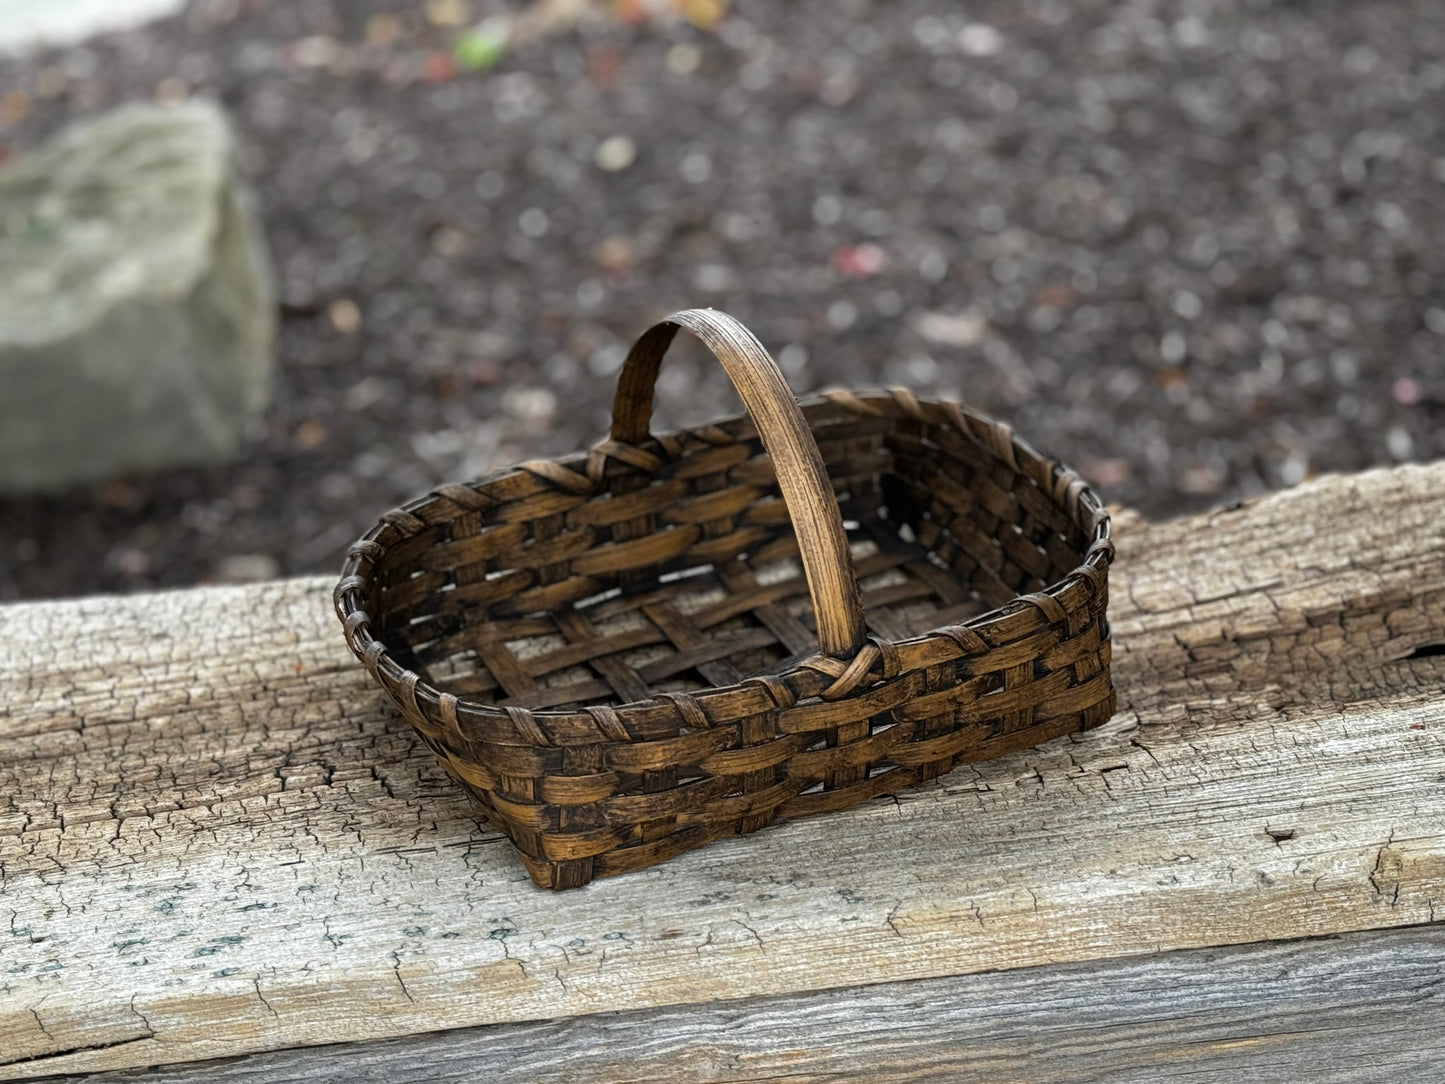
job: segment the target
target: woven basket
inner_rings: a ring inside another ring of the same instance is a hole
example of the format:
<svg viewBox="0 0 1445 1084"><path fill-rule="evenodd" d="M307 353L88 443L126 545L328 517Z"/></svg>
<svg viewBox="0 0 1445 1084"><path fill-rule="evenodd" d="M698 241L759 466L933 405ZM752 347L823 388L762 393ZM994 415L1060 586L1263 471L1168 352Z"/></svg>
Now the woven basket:
<svg viewBox="0 0 1445 1084"><path fill-rule="evenodd" d="M469 484L445 485L385 516L350 552L334 597L349 646L451 772L511 838L536 883L559 890L647 866L720 837L753 831L781 820L839 809L978 761L1102 723L1114 712L1106 605L1112 546L1105 509L1075 473L1033 451L1004 424L906 393L834 392L799 405L767 351L741 324L717 311L691 309L652 328L633 347L620 376L610 440L567 460L530 462ZM679 326L696 334L722 362L751 415L661 437L648 434L653 383Z"/></svg>

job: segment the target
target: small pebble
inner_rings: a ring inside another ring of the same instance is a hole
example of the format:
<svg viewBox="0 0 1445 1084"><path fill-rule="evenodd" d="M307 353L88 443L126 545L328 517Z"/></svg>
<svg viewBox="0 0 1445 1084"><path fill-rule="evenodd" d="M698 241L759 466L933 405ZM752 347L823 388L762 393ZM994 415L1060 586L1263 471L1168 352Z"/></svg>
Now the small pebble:
<svg viewBox="0 0 1445 1084"><path fill-rule="evenodd" d="M927 282L935 283L943 280L948 270L948 259L940 250L932 249L920 256L918 267L918 272L921 278Z"/></svg>
<svg viewBox="0 0 1445 1084"><path fill-rule="evenodd" d="M125 480L117 480L104 485L96 494L98 502L107 508L118 509L125 509L132 505L136 500L138 492L134 484Z"/></svg>
<svg viewBox="0 0 1445 1084"><path fill-rule="evenodd" d="M115 559L115 567L123 575L130 577L138 577L144 575L148 570L150 562L148 554L142 549L131 547L121 550Z"/></svg>
<svg viewBox="0 0 1445 1084"><path fill-rule="evenodd" d="M727 290L733 287L736 281L736 277L731 269L725 265L715 264L702 264L697 267L694 273L694 283L698 289L707 292L718 292Z"/></svg>
<svg viewBox="0 0 1445 1084"><path fill-rule="evenodd" d="M842 203L836 196L828 195L823 195L816 198L812 205L811 212L813 220L818 226L831 226L840 221L843 211Z"/></svg>
<svg viewBox="0 0 1445 1084"><path fill-rule="evenodd" d="M939 312L923 312L915 314L912 322L915 329L924 339L937 344L958 347L971 346L983 341L988 325L987 318L975 309L959 313Z"/></svg>
<svg viewBox="0 0 1445 1084"><path fill-rule="evenodd" d="M579 284L575 294L578 305L586 310L598 307L605 300L607 292L606 287L595 279L586 279Z"/></svg>
<svg viewBox="0 0 1445 1084"><path fill-rule="evenodd" d="M252 553L250 554L234 554L223 557L216 564L214 576L218 582L234 584L261 582L277 578L280 574L280 566L275 558L268 554Z"/></svg>
<svg viewBox="0 0 1445 1084"><path fill-rule="evenodd" d="M527 238L538 239L546 235L550 226L550 219L546 212L540 208L532 207L522 212L517 221L518 228Z"/></svg>
<svg viewBox="0 0 1445 1084"><path fill-rule="evenodd" d="M1286 457L1279 467L1279 474L1281 482L1286 486L1293 486L1299 484L1307 476L1309 467L1308 460L1303 454L1296 453Z"/></svg>
<svg viewBox="0 0 1445 1084"><path fill-rule="evenodd" d="M475 387L489 387L496 384L500 380L502 373L501 368L496 362L489 359L478 359L467 364L464 371L467 379Z"/></svg>
<svg viewBox="0 0 1445 1084"><path fill-rule="evenodd" d="M981 23L969 23L963 27L958 36L958 43L961 50L967 55L975 57L988 57L996 55L1002 50L1004 43L1003 35L994 27Z"/></svg>
<svg viewBox="0 0 1445 1084"><path fill-rule="evenodd" d="M697 71L701 63L702 53L698 47L689 43L681 43L671 47L666 55L666 65L671 72L678 75L689 75Z"/></svg>
<svg viewBox="0 0 1445 1084"><path fill-rule="evenodd" d="M1161 359L1171 365L1176 365L1184 360L1187 354L1187 343L1185 338L1179 331L1170 331L1165 334L1161 340L1159 350Z"/></svg>
<svg viewBox="0 0 1445 1084"><path fill-rule="evenodd" d="M1423 389L1419 381L1411 377L1402 377L1395 380L1392 386L1392 394L1395 401L1403 405L1411 406L1419 403L1423 395Z"/></svg>
<svg viewBox="0 0 1445 1084"><path fill-rule="evenodd" d="M362 322L362 314L358 305L352 300L348 298L339 298L328 305L326 312L328 320L336 331L342 334L353 334L360 329Z"/></svg>
<svg viewBox="0 0 1445 1084"><path fill-rule="evenodd" d="M808 349L800 343L789 343L779 351L777 359L786 376L792 379L797 379L802 376L807 366L809 355Z"/></svg>
<svg viewBox="0 0 1445 1084"><path fill-rule="evenodd" d="M1080 469L1086 480L1095 485L1109 487L1120 485L1131 475L1131 468L1128 460L1120 458L1084 460L1080 465Z"/></svg>
<svg viewBox="0 0 1445 1084"><path fill-rule="evenodd" d="M313 419L304 422L296 429L296 443L303 449L313 449L321 445L327 437L327 431L324 425Z"/></svg>
<svg viewBox="0 0 1445 1084"><path fill-rule="evenodd" d="M712 172L712 161L706 154L695 152L687 155L683 158L679 166L679 173L685 181L694 184L700 184L708 180Z"/></svg>
<svg viewBox="0 0 1445 1084"><path fill-rule="evenodd" d="M461 253L466 246L466 235L459 230L452 227L443 225L438 227L432 231L430 240L433 251L439 255L448 258L454 257Z"/></svg>
<svg viewBox="0 0 1445 1084"><path fill-rule="evenodd" d="M160 105L174 105L185 101L189 93L189 89L184 80L174 76L170 76L161 80L156 86L153 93L154 100Z"/></svg>
<svg viewBox="0 0 1445 1084"><path fill-rule="evenodd" d="M632 269L635 258L634 248L631 242L623 237L615 236L604 239L592 252L592 258L601 270L614 274L622 274Z"/></svg>
<svg viewBox="0 0 1445 1084"><path fill-rule="evenodd" d="M427 0L424 9L426 19L433 26L444 28L456 28L465 25L471 17L472 13L471 5L465 0Z"/></svg>
<svg viewBox="0 0 1445 1084"><path fill-rule="evenodd" d="M368 17L365 27L365 39L368 44L383 48L390 45L400 37L403 31L402 22L392 13L380 13Z"/></svg>
<svg viewBox="0 0 1445 1084"><path fill-rule="evenodd" d="M596 151L595 160L598 167L607 172L617 172L625 169L632 165L636 158L637 149L633 141L626 136L612 136L600 143Z"/></svg>
<svg viewBox="0 0 1445 1084"><path fill-rule="evenodd" d="M849 301L840 299L829 306L827 313L827 322L833 329L841 331L851 328L856 322L858 318L857 308Z"/></svg>
<svg viewBox="0 0 1445 1084"><path fill-rule="evenodd" d="M841 246L833 252L832 266L841 273L851 278L868 278L879 274L886 268L888 261L886 252L880 246L870 243L854 246Z"/></svg>
<svg viewBox="0 0 1445 1084"><path fill-rule="evenodd" d="M1217 468L1211 465L1187 467L1180 480L1180 487L1183 492L1193 495L1206 496L1217 494L1223 489L1225 478Z"/></svg>
<svg viewBox="0 0 1445 1084"><path fill-rule="evenodd" d="M512 387L503 394L502 405L504 412L519 420L535 424L550 421L556 413L557 405L556 395L549 389L540 387Z"/></svg>
<svg viewBox="0 0 1445 1084"><path fill-rule="evenodd" d="M347 411L362 412L383 401L387 396L388 390L385 382L373 376L368 376L357 382L346 391L343 401Z"/></svg>
<svg viewBox="0 0 1445 1084"><path fill-rule="evenodd" d="M1203 303L1197 295L1189 291L1177 291L1174 296L1172 302L1172 309L1181 317L1188 320L1193 320L1199 317L1203 311Z"/></svg>
<svg viewBox="0 0 1445 1084"><path fill-rule="evenodd" d="M322 68L328 66L335 57L339 44L331 37L318 35L302 39L292 44L289 53L292 63L301 68Z"/></svg>
<svg viewBox="0 0 1445 1084"><path fill-rule="evenodd" d="M31 103L29 96L22 91L12 90L0 97L0 122L10 125L21 124L30 113Z"/></svg>
<svg viewBox="0 0 1445 1084"><path fill-rule="evenodd" d="M626 350L619 344L609 344L596 350L588 357L587 364L590 371L598 377L609 377L615 375L621 368L626 356Z"/></svg>
<svg viewBox="0 0 1445 1084"><path fill-rule="evenodd" d="M506 180L500 173L489 171L481 174L474 183L473 188L477 195L483 199L489 201L497 199L506 189Z"/></svg>
<svg viewBox="0 0 1445 1084"><path fill-rule="evenodd" d="M890 288L879 292L874 299L874 306L877 313L882 316L889 317L898 316L904 309L904 299L898 291Z"/></svg>

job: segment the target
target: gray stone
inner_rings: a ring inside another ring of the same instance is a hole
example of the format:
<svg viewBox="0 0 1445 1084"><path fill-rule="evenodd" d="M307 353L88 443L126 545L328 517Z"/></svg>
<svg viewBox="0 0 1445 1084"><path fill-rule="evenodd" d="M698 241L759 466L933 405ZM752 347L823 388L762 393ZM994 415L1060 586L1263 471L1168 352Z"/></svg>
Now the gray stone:
<svg viewBox="0 0 1445 1084"><path fill-rule="evenodd" d="M194 102L174 107L131 105L69 127L31 155L0 171L0 493L52 492L130 472L220 462L238 452L248 425L267 405L274 351L276 305L269 267L249 192L238 176L230 127L216 105Z"/></svg>

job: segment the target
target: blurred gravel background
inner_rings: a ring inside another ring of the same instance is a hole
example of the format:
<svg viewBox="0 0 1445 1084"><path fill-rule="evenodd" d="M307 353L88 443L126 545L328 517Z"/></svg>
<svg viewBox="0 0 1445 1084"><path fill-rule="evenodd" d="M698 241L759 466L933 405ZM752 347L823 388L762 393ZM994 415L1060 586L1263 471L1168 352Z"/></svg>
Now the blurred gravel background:
<svg viewBox="0 0 1445 1084"><path fill-rule="evenodd" d="M1111 499L1160 517L1298 483L1312 474L1440 455L1445 448L1445 6L1434 0L1133 0L975 0L963 5L900 0L737 0L720 22L596 20L539 37L478 72L453 59L455 27L505 5L347 0L202 0L177 19L0 64L0 142L20 154L70 119L126 99L213 95L232 111L262 206L284 298L277 402L247 461L233 467L125 480L61 499L0 502L0 597L54 596L335 569L345 546L387 508L437 483L584 446L603 435L614 376L630 339L673 308L708 304L737 314L775 351L796 389L895 383L966 400L1010 421L1035 445L1076 465ZM698 349L676 352L662 373L662 424L696 422L736 407L719 368Z"/></svg>

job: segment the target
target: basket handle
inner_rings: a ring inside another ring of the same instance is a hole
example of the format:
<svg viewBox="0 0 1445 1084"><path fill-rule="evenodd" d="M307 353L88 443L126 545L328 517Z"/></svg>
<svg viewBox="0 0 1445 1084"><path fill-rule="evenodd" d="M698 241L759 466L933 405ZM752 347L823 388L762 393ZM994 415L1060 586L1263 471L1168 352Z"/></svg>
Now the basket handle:
<svg viewBox="0 0 1445 1084"><path fill-rule="evenodd" d="M824 654L839 659L853 659L867 642L861 595L838 503L818 448L797 401L778 366L756 337L736 319L713 309L694 309L675 313L646 331L634 344L623 365L614 402L611 435L614 441L634 445L649 439L654 386L662 360L680 327L687 329L703 342L722 364L747 409L774 464L781 493L793 523L816 618L819 644Z"/></svg>

